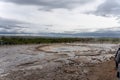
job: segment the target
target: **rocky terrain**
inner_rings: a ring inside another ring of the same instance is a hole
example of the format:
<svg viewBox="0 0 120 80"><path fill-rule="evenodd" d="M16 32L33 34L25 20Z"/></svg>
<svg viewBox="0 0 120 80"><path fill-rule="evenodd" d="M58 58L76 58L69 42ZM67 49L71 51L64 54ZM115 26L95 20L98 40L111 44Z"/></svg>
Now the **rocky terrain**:
<svg viewBox="0 0 120 80"><path fill-rule="evenodd" d="M114 66L114 62L113 58L118 47L118 45L116 44L97 44L69 43L62 43L60 44L48 44L28 45L23 45L5 46L1 46L0 49L0 80L115 80L116 78L116 76Z"/></svg>

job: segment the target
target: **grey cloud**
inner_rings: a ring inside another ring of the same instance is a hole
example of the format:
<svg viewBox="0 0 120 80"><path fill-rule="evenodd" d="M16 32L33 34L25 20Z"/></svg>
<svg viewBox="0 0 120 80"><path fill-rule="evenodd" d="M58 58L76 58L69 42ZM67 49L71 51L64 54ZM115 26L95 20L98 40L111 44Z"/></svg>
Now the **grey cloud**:
<svg viewBox="0 0 120 80"><path fill-rule="evenodd" d="M97 15L108 16L120 16L120 1L118 0L106 0L103 4L99 5L96 11L94 12L93 13Z"/></svg>
<svg viewBox="0 0 120 80"><path fill-rule="evenodd" d="M44 9L49 10L56 8L66 8L70 9L76 7L74 6L85 4L93 1L95 0L1 0L5 2L10 2L22 5L35 5L43 7L40 9L42 10L46 10Z"/></svg>
<svg viewBox="0 0 120 80"><path fill-rule="evenodd" d="M25 32L21 31L23 28L27 28L28 27L23 27L19 25L22 24L26 24L24 23L19 21L13 20L2 18L0 16L0 34L5 33L3 34L8 33L23 33Z"/></svg>

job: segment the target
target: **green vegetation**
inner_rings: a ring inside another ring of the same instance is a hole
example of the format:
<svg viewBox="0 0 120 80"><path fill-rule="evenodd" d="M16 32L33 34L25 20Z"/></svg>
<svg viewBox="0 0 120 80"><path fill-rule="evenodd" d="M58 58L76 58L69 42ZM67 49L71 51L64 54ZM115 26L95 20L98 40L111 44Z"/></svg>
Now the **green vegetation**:
<svg viewBox="0 0 120 80"><path fill-rule="evenodd" d="M40 37L42 38L36 37L30 37L32 38L28 37L29 38L25 37L1 37L0 40L0 44L3 45L7 45L22 44L33 44L48 43L70 43L75 42L90 43L99 43L97 42L102 43L106 42L105 43L107 42L108 43L120 43L120 38L46 38Z"/></svg>

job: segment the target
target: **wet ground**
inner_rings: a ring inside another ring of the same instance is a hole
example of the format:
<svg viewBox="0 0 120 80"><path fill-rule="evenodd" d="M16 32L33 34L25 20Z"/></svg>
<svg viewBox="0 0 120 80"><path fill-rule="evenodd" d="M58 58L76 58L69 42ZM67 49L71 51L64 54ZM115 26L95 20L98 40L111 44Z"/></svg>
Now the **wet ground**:
<svg viewBox="0 0 120 80"><path fill-rule="evenodd" d="M63 44L49 44L29 45L24 45L8 46L4 46L0 47L0 80L115 80L116 78L116 72L114 68L114 62L113 57L118 47L118 45L116 44L92 44L72 43L65 43Z"/></svg>

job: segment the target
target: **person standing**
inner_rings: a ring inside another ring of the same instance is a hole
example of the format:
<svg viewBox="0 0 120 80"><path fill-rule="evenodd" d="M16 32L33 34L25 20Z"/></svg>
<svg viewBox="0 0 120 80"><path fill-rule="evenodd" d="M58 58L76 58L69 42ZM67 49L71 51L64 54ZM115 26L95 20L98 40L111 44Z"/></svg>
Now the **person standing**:
<svg viewBox="0 0 120 80"><path fill-rule="evenodd" d="M115 55L115 60L117 73L117 78L120 80L120 49L119 47Z"/></svg>

